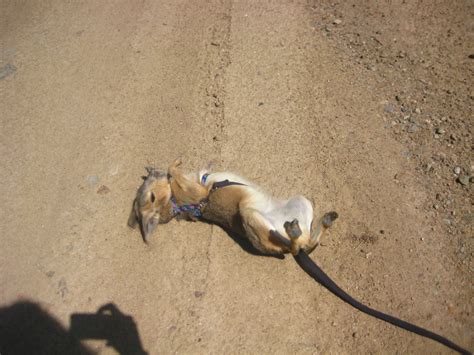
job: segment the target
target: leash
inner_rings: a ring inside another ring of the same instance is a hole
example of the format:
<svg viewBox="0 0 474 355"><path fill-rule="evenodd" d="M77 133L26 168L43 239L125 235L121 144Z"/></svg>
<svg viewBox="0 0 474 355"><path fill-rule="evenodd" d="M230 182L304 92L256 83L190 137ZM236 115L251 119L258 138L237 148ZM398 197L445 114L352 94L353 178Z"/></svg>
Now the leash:
<svg viewBox="0 0 474 355"><path fill-rule="evenodd" d="M243 186L247 186L247 185L242 183L231 181L230 181L227 179L225 180L213 183L211 190L211 192L221 188L234 185ZM206 182L208 177L210 174L207 173L203 175L201 179L201 184L204 185L205 185Z"/></svg>
<svg viewBox="0 0 474 355"><path fill-rule="evenodd" d="M332 293L344 301L362 312L401 328L438 342L462 354L469 355L471 353L448 339L435 333L407 322L395 317L373 309L361 303L348 294L337 285L330 278L302 249L294 258L298 264L306 273Z"/></svg>

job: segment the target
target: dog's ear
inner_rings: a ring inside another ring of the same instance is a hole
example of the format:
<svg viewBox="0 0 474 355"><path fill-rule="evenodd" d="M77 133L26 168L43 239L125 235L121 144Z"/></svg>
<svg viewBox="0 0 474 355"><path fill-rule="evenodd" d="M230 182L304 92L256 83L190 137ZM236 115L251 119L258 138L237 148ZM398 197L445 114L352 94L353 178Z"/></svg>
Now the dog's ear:
<svg viewBox="0 0 474 355"><path fill-rule="evenodd" d="M137 203L136 199L134 199L132 207L128 220L128 226L134 229L137 227L138 223L137 214L137 210L136 203Z"/></svg>
<svg viewBox="0 0 474 355"><path fill-rule="evenodd" d="M166 176L166 173L160 170L153 167L148 166L144 169L148 172L148 176L144 177L141 177L145 180L150 177L158 179L159 178Z"/></svg>

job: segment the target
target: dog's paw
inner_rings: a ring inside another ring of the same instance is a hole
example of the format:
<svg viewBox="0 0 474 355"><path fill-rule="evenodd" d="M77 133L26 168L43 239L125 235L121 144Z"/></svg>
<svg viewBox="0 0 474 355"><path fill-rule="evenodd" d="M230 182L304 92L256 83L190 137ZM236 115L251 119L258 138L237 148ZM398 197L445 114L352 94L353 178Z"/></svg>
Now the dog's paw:
<svg viewBox="0 0 474 355"><path fill-rule="evenodd" d="M294 239L300 237L302 234L301 227L300 229L299 223L297 219L294 219L294 220L290 222L288 221L284 223L284 227L287 234L291 239Z"/></svg>
<svg viewBox="0 0 474 355"><path fill-rule="evenodd" d="M323 217L323 218L322 222L324 227L327 228L331 227L332 223L339 217L338 213L334 211L333 211L326 213Z"/></svg>

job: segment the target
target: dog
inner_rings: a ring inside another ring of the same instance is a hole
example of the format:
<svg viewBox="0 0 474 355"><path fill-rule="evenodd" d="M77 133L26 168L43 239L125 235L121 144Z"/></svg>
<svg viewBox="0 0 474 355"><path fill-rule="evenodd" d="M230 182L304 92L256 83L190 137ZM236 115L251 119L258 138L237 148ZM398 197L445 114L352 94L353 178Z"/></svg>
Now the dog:
<svg viewBox="0 0 474 355"><path fill-rule="evenodd" d="M302 196L296 196L286 200L277 199L265 193L257 186L244 178L228 172L220 172L212 173L207 170L202 170L197 173L183 173L179 168L182 159L176 159L168 168L167 175L152 168L148 169L148 175L137 193L129 225L133 225L138 220L141 226L143 237L146 241L160 223L166 223L176 216L193 220L202 219L221 226L228 231L248 239L255 249L265 255L278 255L289 253L297 255L301 249L307 254L311 253L317 246L324 233L338 217L337 212L330 212L320 217L313 229L313 207L310 201Z"/></svg>
<svg viewBox="0 0 474 355"><path fill-rule="evenodd" d="M243 178L228 172L212 173L206 170L195 173L183 173L179 168L182 159L177 159L168 168L168 173L161 172L153 168L147 168L148 173L137 193L129 220L129 225L134 228L139 223L145 243L159 224L166 223L176 217L186 218L195 221L201 219L221 226L228 231L247 238L256 250L266 255L279 255L291 253L301 268L310 276L342 300L365 313L401 328L436 341L463 354L471 353L450 340L435 333L369 307L358 301L341 289L309 256L319 243L322 236L338 217L336 211L329 212L320 217L313 229L313 207L309 200L302 196L296 196L286 200L277 199L263 192L259 187Z"/></svg>

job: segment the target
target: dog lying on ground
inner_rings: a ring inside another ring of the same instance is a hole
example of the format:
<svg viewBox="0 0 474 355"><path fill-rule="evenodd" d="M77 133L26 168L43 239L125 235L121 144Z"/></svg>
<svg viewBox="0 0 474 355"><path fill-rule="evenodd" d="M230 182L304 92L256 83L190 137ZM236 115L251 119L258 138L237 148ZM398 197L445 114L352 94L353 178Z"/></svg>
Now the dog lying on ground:
<svg viewBox="0 0 474 355"><path fill-rule="evenodd" d="M242 237L246 237L257 250L263 254L278 255L291 252L295 256L301 250L308 254L315 249L324 233L338 217L337 212L330 212L321 217L313 229L313 206L304 196L296 196L286 200L276 199L266 194L254 184L234 174L226 172L213 173L203 170L196 174L185 174L178 168L182 161L178 158L169 166L167 175L151 169L144 183L138 192L135 204L134 213L141 223L143 235L145 241L155 229L157 224L167 222L174 216L180 215L193 220L200 218L223 227ZM132 223L137 220L132 216Z"/></svg>
<svg viewBox="0 0 474 355"><path fill-rule="evenodd" d="M254 184L238 176L228 172L210 173L204 170L197 173L184 174L179 168L181 160L177 159L169 166L167 174L147 167L148 174L137 193L129 220L129 225L133 227L139 224L145 243L159 223L166 223L175 217L182 217L194 220L202 219L218 225L242 237L246 237L257 250L264 254L277 255L291 252L302 269L339 298L365 313L404 329L439 342L463 354L470 354L466 350L440 335L366 306L353 298L335 284L308 255L316 248L322 235L339 216L336 212L328 212L318 220L316 225L313 229L313 208L310 202L302 196L296 196L286 200L278 200L264 193Z"/></svg>

